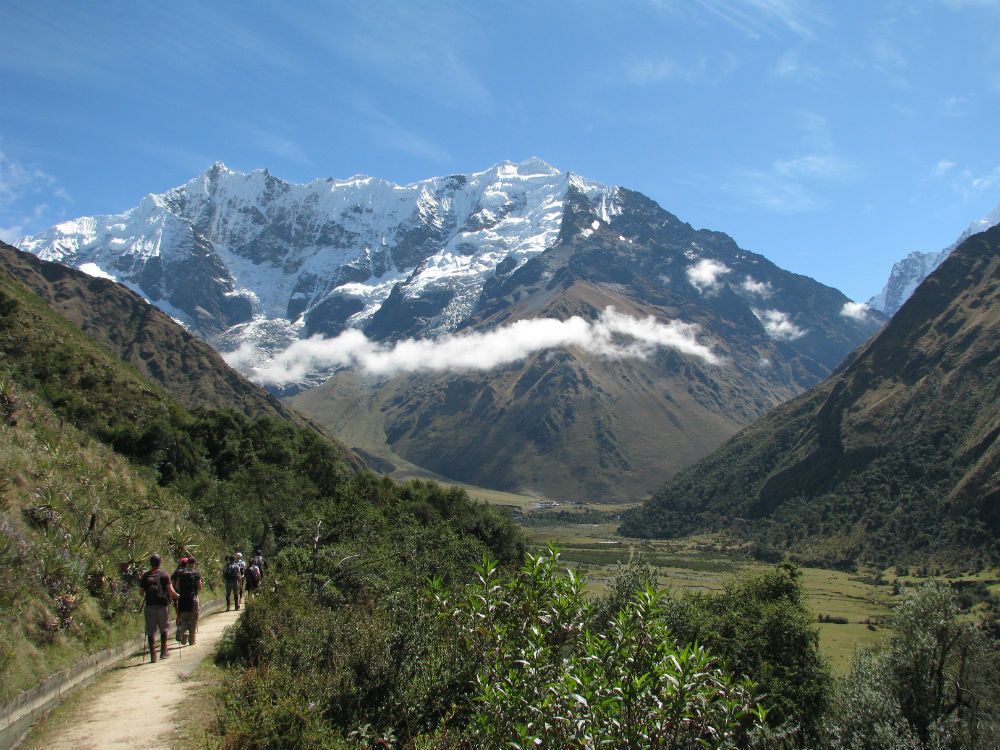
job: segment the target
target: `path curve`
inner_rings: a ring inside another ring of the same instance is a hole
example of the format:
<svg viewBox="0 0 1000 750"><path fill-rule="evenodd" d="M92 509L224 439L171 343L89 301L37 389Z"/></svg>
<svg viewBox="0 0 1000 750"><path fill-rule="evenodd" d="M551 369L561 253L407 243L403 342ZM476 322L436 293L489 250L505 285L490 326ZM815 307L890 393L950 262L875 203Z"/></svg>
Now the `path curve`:
<svg viewBox="0 0 1000 750"><path fill-rule="evenodd" d="M171 638L168 646L169 656L153 664L149 663L148 655L132 657L118 665L97 681L84 689L86 693L83 710L77 712L45 745L53 750L170 750L172 736L176 728L176 708L185 697L191 674L204 660L212 656L225 628L236 621L240 613L235 610L209 616L200 622L196 646L182 646Z"/></svg>

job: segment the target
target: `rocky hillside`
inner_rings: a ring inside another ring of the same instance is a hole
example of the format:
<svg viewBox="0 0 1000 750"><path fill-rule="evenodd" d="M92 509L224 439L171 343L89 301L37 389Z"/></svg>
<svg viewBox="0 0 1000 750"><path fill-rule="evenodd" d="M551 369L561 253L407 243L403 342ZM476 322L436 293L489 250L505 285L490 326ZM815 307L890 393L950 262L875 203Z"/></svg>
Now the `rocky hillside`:
<svg viewBox="0 0 1000 750"><path fill-rule="evenodd" d="M878 317L845 315L846 298L839 292L778 268L764 257L741 250L726 234L693 229L640 194L618 190L619 213L608 223L582 195L571 202L555 245L518 268L488 280L479 304L461 332L497 331L521 322L575 317L594 322L610 307L631 320L685 321L715 356L711 361L669 345L642 357L600 357L576 347L544 350L490 371L399 374L391 378L365 379L352 372L338 373L322 386L294 397L292 403L342 435L348 443L393 460L391 453L448 477L504 489L529 489L566 499L617 500L643 496L674 472L702 456L745 425L827 375L846 354L879 326Z"/></svg>
<svg viewBox="0 0 1000 750"><path fill-rule="evenodd" d="M1000 227L968 238L923 282L880 334L828 380L753 424L706 458L678 474L655 493L654 497L625 519L621 531L635 536L666 537L713 529L727 529L754 542L762 553L777 554L793 549L808 558L837 563L863 560L885 564L931 559L955 566L977 568L1000 559L1000 296Z"/></svg>

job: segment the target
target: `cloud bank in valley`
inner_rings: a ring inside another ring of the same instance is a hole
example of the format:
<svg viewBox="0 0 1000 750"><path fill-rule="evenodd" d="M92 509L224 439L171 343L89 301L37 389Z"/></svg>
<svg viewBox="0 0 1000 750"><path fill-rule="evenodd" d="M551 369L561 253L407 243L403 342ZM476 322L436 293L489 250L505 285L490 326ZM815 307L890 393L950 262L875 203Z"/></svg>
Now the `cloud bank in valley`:
<svg viewBox="0 0 1000 750"><path fill-rule="evenodd" d="M330 340L319 337L296 341L283 351L261 360L261 353L251 344L244 343L239 349L223 355L228 364L246 373L255 382L265 385L281 386L303 381L310 374L338 367L352 368L369 375L390 376L403 373L489 370L516 362L540 351L572 347L606 358L644 358L661 348L672 349L712 364L719 364L721 359L710 347L697 341L698 326L680 321L660 322L651 316L639 318L620 313L608 306L597 319L589 321L577 316L564 320L548 318L522 320L490 331L448 335L433 339L409 339L391 344L370 341L360 330L349 330Z"/></svg>

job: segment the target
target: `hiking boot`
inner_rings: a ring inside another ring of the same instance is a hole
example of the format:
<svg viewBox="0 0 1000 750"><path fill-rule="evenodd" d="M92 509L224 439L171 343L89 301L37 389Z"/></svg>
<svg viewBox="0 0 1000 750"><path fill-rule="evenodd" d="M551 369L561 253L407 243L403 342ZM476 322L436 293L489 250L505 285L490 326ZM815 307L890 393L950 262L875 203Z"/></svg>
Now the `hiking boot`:
<svg viewBox="0 0 1000 750"><path fill-rule="evenodd" d="M160 659L164 659L168 657L169 654L166 646L164 645L160 650Z"/></svg>

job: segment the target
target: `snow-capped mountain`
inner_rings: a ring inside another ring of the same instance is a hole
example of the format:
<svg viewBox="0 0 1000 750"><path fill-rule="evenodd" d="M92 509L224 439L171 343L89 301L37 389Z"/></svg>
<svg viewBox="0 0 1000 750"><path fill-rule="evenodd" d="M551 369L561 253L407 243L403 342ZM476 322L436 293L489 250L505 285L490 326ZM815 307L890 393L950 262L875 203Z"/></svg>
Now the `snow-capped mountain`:
<svg viewBox="0 0 1000 750"><path fill-rule="evenodd" d="M905 258L894 264L884 289L868 301L868 306L891 317L912 294L922 281L940 265L954 249L971 236L982 232L1000 223L1000 204L985 217L970 224L954 243L942 250L934 252L913 251Z"/></svg>
<svg viewBox="0 0 1000 750"><path fill-rule="evenodd" d="M535 158L516 164L506 161L483 172L430 179L403 186L365 176L290 185L265 171L238 173L219 163L186 184L160 195L149 195L135 208L119 215L82 218L57 225L42 234L21 239L18 246L41 257L123 282L223 349L248 338L266 349L281 346L302 335L336 334L346 326L365 328L396 286L404 299L441 300L419 334L432 335L454 330L470 315L487 280L499 265L509 273L553 244L560 230L565 199L570 190L585 195L607 216L613 213L615 190L558 170ZM396 331L378 331L376 338L392 338Z"/></svg>
<svg viewBox="0 0 1000 750"><path fill-rule="evenodd" d="M638 496L776 405L817 382L881 326L885 318L812 279L783 270L721 232L695 229L638 192L593 182L535 159L502 163L484 171L398 185L366 176L293 185L264 172L238 173L219 164L184 185L146 199L125 214L77 219L20 241L23 250L123 282L205 338L258 381L299 393L294 403L385 469L402 459L452 479L506 489L531 489L559 496L616 499ZM346 346L354 364L373 361L382 369L342 368Z"/></svg>

